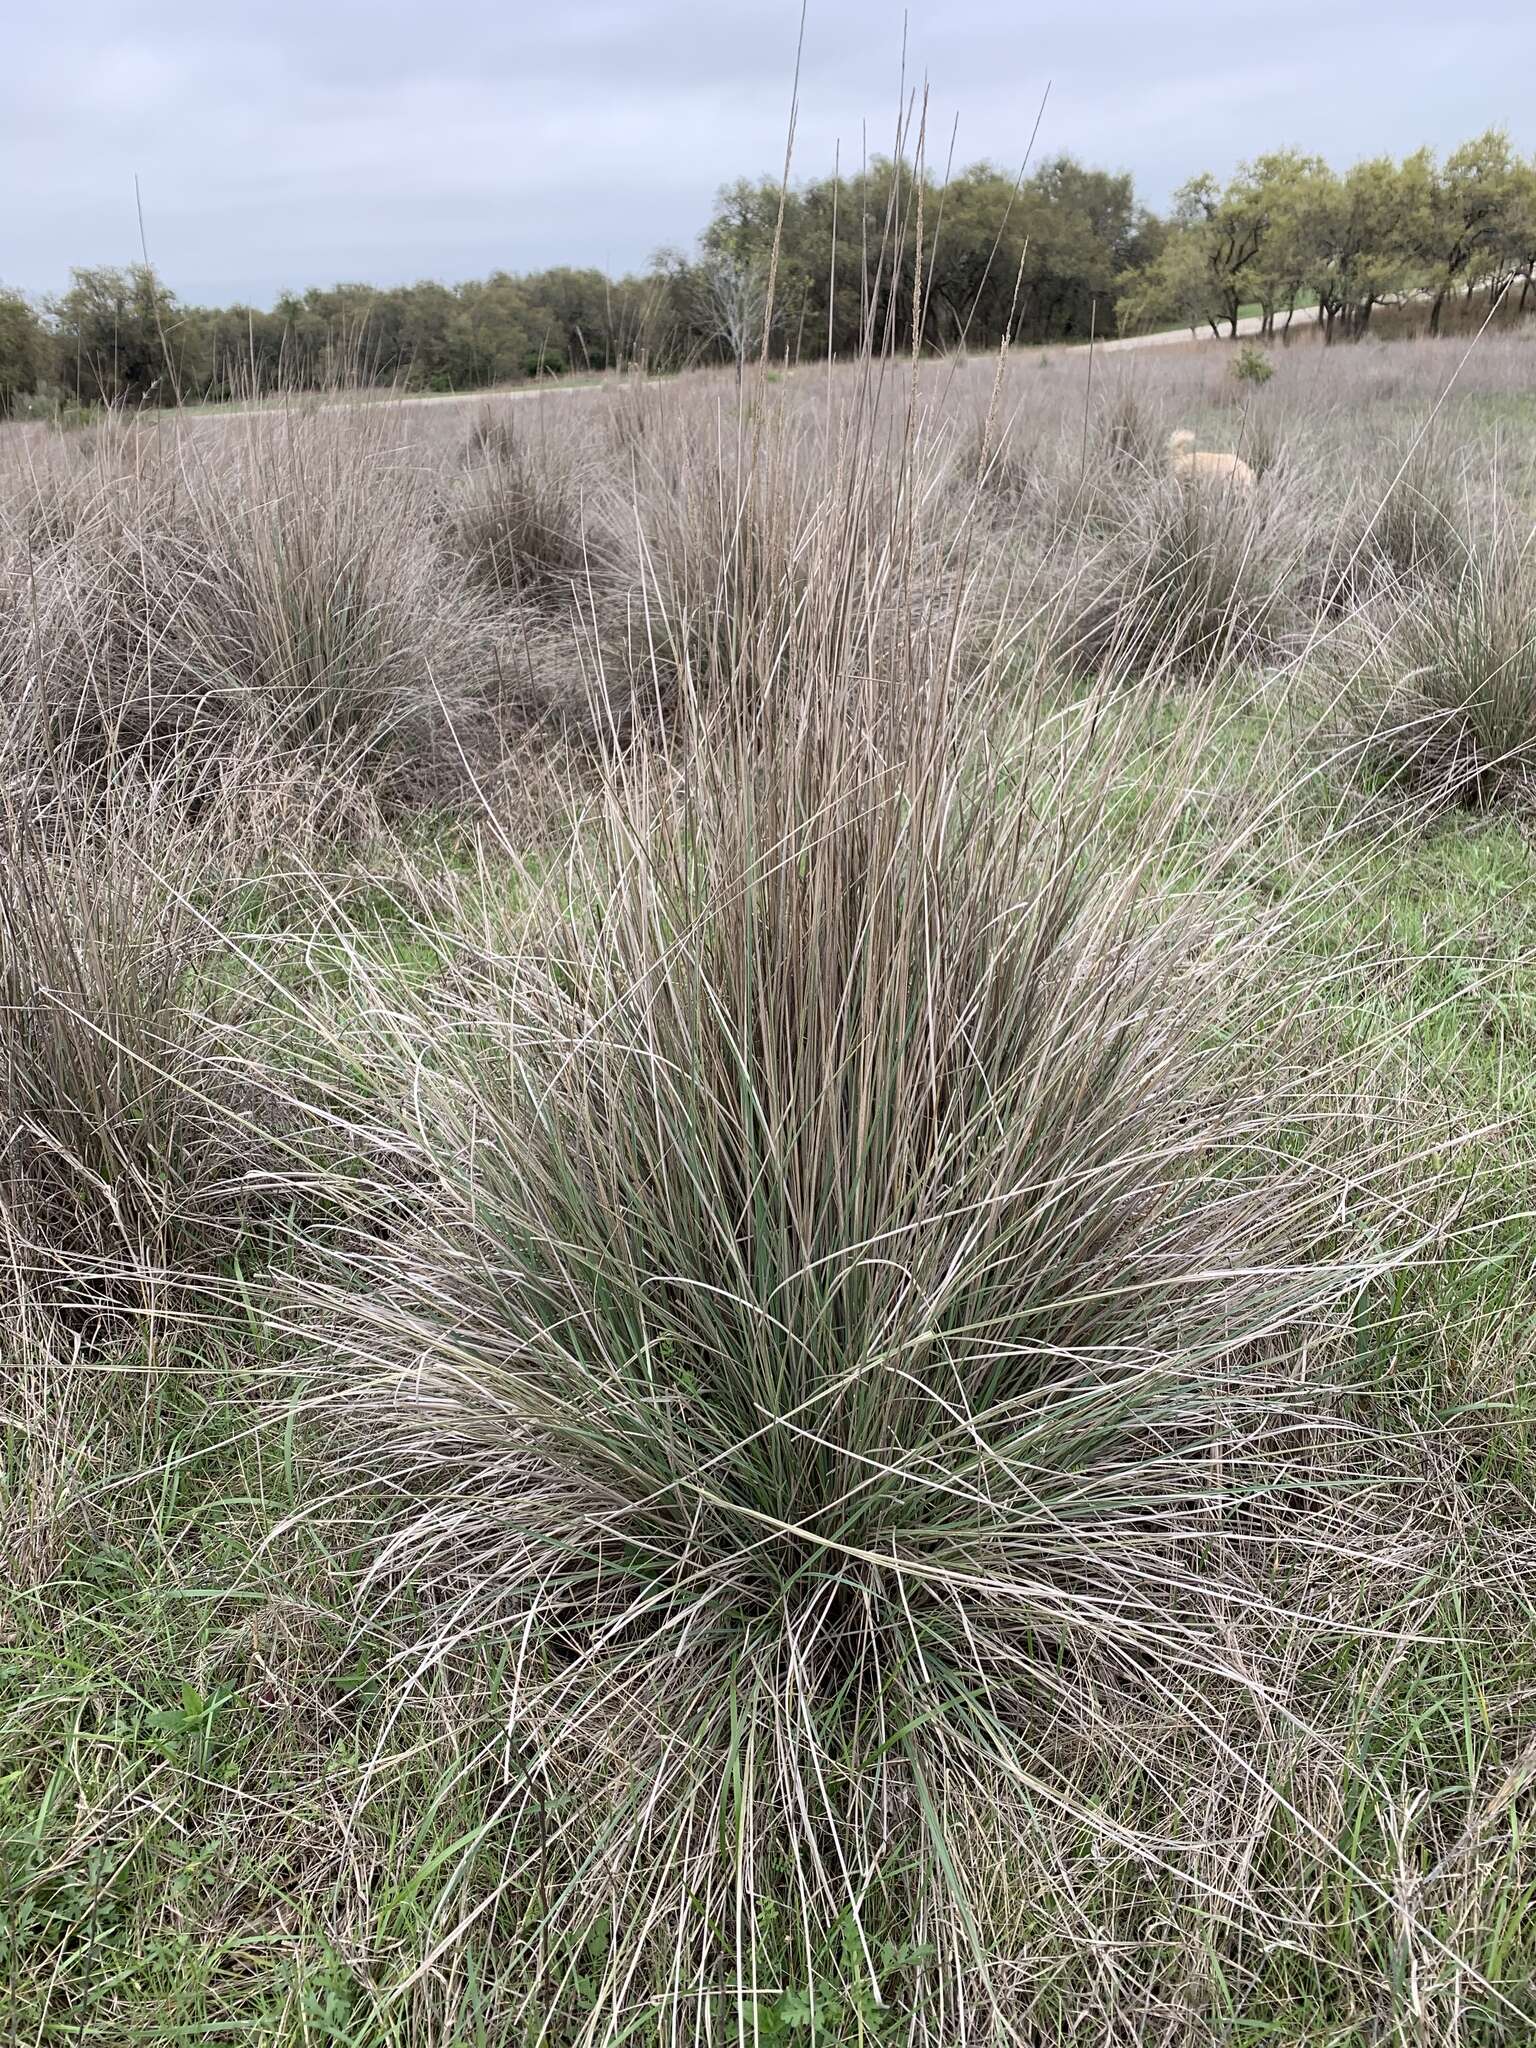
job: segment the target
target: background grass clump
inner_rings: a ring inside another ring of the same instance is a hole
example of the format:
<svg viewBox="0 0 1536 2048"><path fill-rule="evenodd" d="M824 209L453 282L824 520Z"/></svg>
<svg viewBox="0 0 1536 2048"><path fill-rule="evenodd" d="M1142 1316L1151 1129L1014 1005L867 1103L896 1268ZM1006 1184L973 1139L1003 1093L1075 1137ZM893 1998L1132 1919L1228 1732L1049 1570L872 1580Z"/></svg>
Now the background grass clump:
<svg viewBox="0 0 1536 2048"><path fill-rule="evenodd" d="M1375 625L1343 642L1349 667L1346 700L1352 718L1355 754L1366 774L1432 802L1479 806L1528 791L1536 761L1536 573L1529 540L1507 524L1488 533L1450 576L1407 594L1384 626Z"/></svg>

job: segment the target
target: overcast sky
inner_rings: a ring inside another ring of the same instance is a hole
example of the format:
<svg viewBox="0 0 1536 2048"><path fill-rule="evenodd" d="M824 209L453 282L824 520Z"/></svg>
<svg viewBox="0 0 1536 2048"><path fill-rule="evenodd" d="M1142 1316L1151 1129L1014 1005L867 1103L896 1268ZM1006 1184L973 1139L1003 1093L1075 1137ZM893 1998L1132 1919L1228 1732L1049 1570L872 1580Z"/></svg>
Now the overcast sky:
<svg viewBox="0 0 1536 2048"><path fill-rule="evenodd" d="M11 8L0 53L0 281L38 293L60 288L71 265L131 262L139 253L133 179L139 177L150 256L186 300L269 302L282 287L350 280L450 279L570 262L618 271L643 265L657 245L691 243L722 181L780 170L794 65L799 0L545 0L275 1L236 10L172 0L73 0L68 9ZM1256 149L1295 144L1337 161L1429 143L1443 149L1491 124L1505 125L1522 151L1536 150L1536 7L1523 0L1108 0L1034 8L1009 0L911 0L908 27L908 79L931 84L930 154L942 158L958 115L957 159L1017 166L1048 83L1037 157L1063 151L1135 175L1140 195L1156 205L1192 170L1226 171ZM807 176L891 143L898 109L903 13L899 0L810 0L795 170Z"/></svg>

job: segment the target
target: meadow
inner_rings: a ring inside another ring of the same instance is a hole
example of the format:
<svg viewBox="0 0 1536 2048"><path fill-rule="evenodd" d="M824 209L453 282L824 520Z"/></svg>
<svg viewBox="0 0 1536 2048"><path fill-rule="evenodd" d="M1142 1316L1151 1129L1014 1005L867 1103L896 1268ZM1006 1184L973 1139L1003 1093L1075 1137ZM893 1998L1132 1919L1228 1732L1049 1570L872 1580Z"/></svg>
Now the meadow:
<svg viewBox="0 0 1536 2048"><path fill-rule="evenodd" d="M1532 1173L1536 1157L1536 329L1482 337L1276 349L1268 383L1243 386L1225 348L1039 351L623 380L561 397L415 405L330 395L0 432L0 2035L27 2047L502 2048L502 2044L1498 2044L1536 2032L1536 1721ZM1164 451L1176 427L1251 463L1254 495L1179 486Z"/></svg>

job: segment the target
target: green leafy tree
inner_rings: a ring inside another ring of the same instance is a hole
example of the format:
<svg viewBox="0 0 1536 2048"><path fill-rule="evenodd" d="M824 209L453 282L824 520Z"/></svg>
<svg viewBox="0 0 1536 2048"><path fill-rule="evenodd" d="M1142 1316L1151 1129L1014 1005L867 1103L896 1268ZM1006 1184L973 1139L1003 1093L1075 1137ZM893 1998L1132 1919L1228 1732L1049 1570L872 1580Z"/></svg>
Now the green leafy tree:
<svg viewBox="0 0 1536 2048"><path fill-rule="evenodd" d="M1517 228L1523 194L1518 163L1502 130L1491 129L1452 152L1433 181L1429 204L1418 226L1417 251L1425 267L1424 286L1433 293L1429 319L1429 333L1439 333L1445 300L1460 286L1470 292L1496 272Z"/></svg>
<svg viewBox="0 0 1536 2048"><path fill-rule="evenodd" d="M11 417L18 398L35 393L44 376L46 360L46 339L41 321L29 301L18 292L0 288L0 418Z"/></svg>
<svg viewBox="0 0 1536 2048"><path fill-rule="evenodd" d="M184 348L182 358L183 394L222 400L282 388L285 384L299 381L286 324L282 313L236 304L229 307L196 309L183 315Z"/></svg>
<svg viewBox="0 0 1536 2048"><path fill-rule="evenodd" d="M522 275L502 270L449 288L430 279L391 288L348 282L283 294L271 309L181 306L147 266L79 270L44 322L15 294L0 296L0 407L53 376L81 399L133 403L359 379L463 391L563 369L748 361L765 347L794 360L912 341L929 350L996 346L1005 336L1036 344L1173 325L1235 334L1242 305L1256 301L1268 337L1313 293L1326 341L1360 336L1381 302L1425 293L1433 331L1453 291L1518 291L1522 310L1536 291L1536 164L1515 157L1503 132L1491 129L1437 165L1428 151L1359 163L1340 176L1318 157L1279 149L1242 164L1224 187L1208 172L1187 181L1165 221L1137 204L1131 179L1058 156L1022 178L982 161L942 181L904 161L873 157L853 177L834 174L785 189L775 176L725 186L692 254L660 250L645 274L617 279L569 265Z"/></svg>
<svg viewBox="0 0 1536 2048"><path fill-rule="evenodd" d="M176 343L184 337L177 301L148 266L141 264L119 269L107 267L72 270L70 289L51 304L59 379L79 402L127 403L172 402L180 391Z"/></svg>
<svg viewBox="0 0 1536 2048"><path fill-rule="evenodd" d="M1219 334L1218 321L1223 310L1209 262L1206 238L1196 226L1185 224L1172 229L1154 260L1124 287L1117 302L1118 325L1124 333L1143 333L1172 325L1187 325L1193 334L1207 325L1213 334Z"/></svg>
<svg viewBox="0 0 1536 2048"><path fill-rule="evenodd" d="M1116 290L1154 259L1162 226L1136 204L1130 177L1093 170L1060 156L1022 181L983 161L942 182L903 163L876 157L855 177L819 179L784 193L774 178L724 188L695 260L664 251L659 263L680 323L690 331L692 354L730 359L737 351L743 284L760 289L778 240L771 346L791 354L851 353L868 338L904 346L911 340L915 307L922 347L996 346L1006 332L1030 343L1114 332ZM719 314L723 276L734 316Z"/></svg>
<svg viewBox="0 0 1536 2048"><path fill-rule="evenodd" d="M1251 288L1251 275L1265 238L1268 225L1263 192L1245 167L1224 191L1208 173L1190 179L1175 195L1174 223L1187 234L1194 236L1208 273L1211 298L1235 337L1240 309Z"/></svg>
<svg viewBox="0 0 1536 2048"><path fill-rule="evenodd" d="M1283 312L1287 328L1309 286L1321 224L1338 180L1321 158L1287 150L1265 154L1243 168L1223 204L1237 204L1259 224L1259 232L1242 280L1247 294L1260 304L1262 334L1273 336L1277 316Z"/></svg>
<svg viewBox="0 0 1536 2048"><path fill-rule="evenodd" d="M1523 314L1536 284L1536 160L1519 160L1513 167L1512 186L1502 256L1508 268L1510 284L1518 279L1522 285L1517 309Z"/></svg>
<svg viewBox="0 0 1536 2048"><path fill-rule="evenodd" d="M1033 341L1083 338L1090 332L1114 333L1116 291L1151 260L1160 235L1144 209L1137 208L1130 176L1087 169L1066 156L1048 163L1024 185L1017 228L1023 232L1024 292L1022 338Z"/></svg>
<svg viewBox="0 0 1536 2048"><path fill-rule="evenodd" d="M1358 339L1365 331L1376 304L1413 287L1417 278L1413 250L1417 232L1414 225L1426 206L1431 172L1428 157L1422 152L1399 166L1386 156L1357 163L1341 178L1329 177L1314 224L1308 280L1316 296L1326 343L1341 338Z"/></svg>
<svg viewBox="0 0 1536 2048"><path fill-rule="evenodd" d="M1136 329L1176 321L1195 329L1206 324L1217 334L1223 321L1235 337L1242 302L1263 282L1257 265L1269 232L1268 196L1263 179L1253 167L1244 166L1224 190L1209 172L1193 177L1178 189L1167 239L1141 277L1122 289L1120 307L1123 324Z"/></svg>

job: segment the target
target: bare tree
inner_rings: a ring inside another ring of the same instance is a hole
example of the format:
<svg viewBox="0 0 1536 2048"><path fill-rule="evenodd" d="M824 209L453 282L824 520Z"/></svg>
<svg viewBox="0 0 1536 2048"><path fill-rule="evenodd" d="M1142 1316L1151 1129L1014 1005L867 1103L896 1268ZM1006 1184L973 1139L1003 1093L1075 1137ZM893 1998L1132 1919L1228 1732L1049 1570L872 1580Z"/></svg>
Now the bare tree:
<svg viewBox="0 0 1536 2048"><path fill-rule="evenodd" d="M700 324L711 337L723 343L735 365L739 385L746 363L762 346L767 303L766 280L760 267L747 258L729 250L708 250L693 269Z"/></svg>

